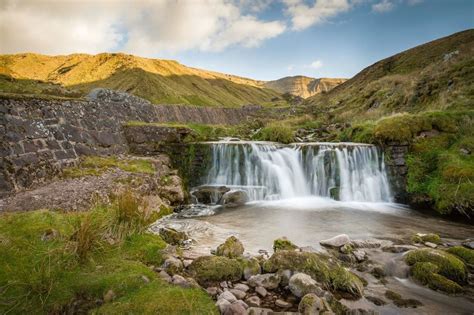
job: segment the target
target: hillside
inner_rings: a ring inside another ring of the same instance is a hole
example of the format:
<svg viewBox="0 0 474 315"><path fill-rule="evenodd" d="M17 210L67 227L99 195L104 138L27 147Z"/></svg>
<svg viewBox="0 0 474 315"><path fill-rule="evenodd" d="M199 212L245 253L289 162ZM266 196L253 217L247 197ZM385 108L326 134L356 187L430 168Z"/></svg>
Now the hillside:
<svg viewBox="0 0 474 315"><path fill-rule="evenodd" d="M340 84L347 80L346 79L326 78L322 78L318 79L304 76L294 76L290 77L285 77L277 80L265 82L264 85L266 87L274 90L281 93L289 93L303 98L307 98L318 94L322 92L326 92L330 90Z"/></svg>
<svg viewBox="0 0 474 315"><path fill-rule="evenodd" d="M78 54L63 56L49 56L27 53L29 54L0 55L0 92L14 93L49 94L57 94L61 96L71 96L84 95L92 89L98 87L104 87L128 92L144 98L154 103L178 103L215 106L237 106L249 104L269 104L281 94L263 87L263 82L236 76L187 67L175 61L143 58L130 55L105 53L96 55Z"/></svg>
<svg viewBox="0 0 474 315"><path fill-rule="evenodd" d="M456 109L472 109L472 97L474 93L474 30L467 30L416 47L380 61L368 67L352 78L327 93L308 98L305 103L308 107L317 112L328 112L339 121L373 119L397 112L410 112L414 113L429 110Z"/></svg>

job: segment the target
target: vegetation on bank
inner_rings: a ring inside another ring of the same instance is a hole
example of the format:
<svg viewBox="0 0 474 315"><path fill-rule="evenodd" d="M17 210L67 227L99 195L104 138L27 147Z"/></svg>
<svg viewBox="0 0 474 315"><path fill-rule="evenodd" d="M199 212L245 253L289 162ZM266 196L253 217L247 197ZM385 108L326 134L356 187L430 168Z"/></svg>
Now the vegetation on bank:
<svg viewBox="0 0 474 315"><path fill-rule="evenodd" d="M135 173L153 174L156 172L152 162L144 158L125 159L121 159L114 156L87 156L82 158L77 166L67 168L63 170L62 176L66 178L77 178L85 176L98 176L111 169L112 168L118 168L124 171Z"/></svg>
<svg viewBox="0 0 474 315"><path fill-rule="evenodd" d="M0 314L83 313L90 312L98 314L123 313L158 313L162 314L177 313L216 313L214 303L206 293L197 289L185 289L164 283L150 267L160 265L163 261L161 251L167 244L158 236L146 233L147 226L163 214L157 213L146 213L139 200L129 192L117 196L111 205L99 205L86 213L63 213L50 211L4 214L0 216L0 287L2 291L0 295Z"/></svg>

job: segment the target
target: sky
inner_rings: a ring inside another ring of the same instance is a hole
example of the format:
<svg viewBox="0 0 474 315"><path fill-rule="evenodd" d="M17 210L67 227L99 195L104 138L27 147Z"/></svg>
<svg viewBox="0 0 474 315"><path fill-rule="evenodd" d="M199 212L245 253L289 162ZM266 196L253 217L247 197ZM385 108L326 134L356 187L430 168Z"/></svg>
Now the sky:
<svg viewBox="0 0 474 315"><path fill-rule="evenodd" d="M80 53L123 52L145 57L176 60L185 65L263 80L272 80L287 76L297 75L350 78L364 68L379 60L415 46L453 33L474 28L474 0L100 0L0 0L0 54L32 52L53 55Z"/></svg>

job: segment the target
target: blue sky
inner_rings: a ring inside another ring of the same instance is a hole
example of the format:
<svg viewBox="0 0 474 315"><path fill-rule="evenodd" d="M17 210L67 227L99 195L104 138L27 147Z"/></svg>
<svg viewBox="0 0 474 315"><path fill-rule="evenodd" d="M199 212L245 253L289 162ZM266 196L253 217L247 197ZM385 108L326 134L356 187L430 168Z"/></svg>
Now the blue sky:
<svg viewBox="0 0 474 315"><path fill-rule="evenodd" d="M264 80L271 80L286 76L299 74L316 77L350 77L376 61L415 46L474 26L474 1L470 0L198 0L179 1L173 0L138 1L120 0L93 1L64 0L6 0L0 8L0 53L32 52L54 54L114 52L121 51L146 57L174 59L186 65Z"/></svg>

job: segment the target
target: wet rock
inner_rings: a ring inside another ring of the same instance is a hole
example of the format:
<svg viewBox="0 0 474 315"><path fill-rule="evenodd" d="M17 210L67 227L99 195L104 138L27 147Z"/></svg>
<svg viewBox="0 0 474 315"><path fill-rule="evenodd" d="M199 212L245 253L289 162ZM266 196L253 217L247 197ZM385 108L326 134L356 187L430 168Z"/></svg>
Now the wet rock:
<svg viewBox="0 0 474 315"><path fill-rule="evenodd" d="M385 295L388 299L392 300L394 304L398 307L411 308L415 308L423 305L421 302L415 299L405 299L399 294L390 290L385 291Z"/></svg>
<svg viewBox="0 0 474 315"><path fill-rule="evenodd" d="M246 303L251 307L259 307L261 302L259 297L257 296L252 296L246 299Z"/></svg>
<svg viewBox="0 0 474 315"><path fill-rule="evenodd" d="M289 289L294 295L298 297L302 297L309 293L314 293L318 295L323 295L323 290L319 286L319 284L308 275L303 273L297 273L290 278L289 285Z"/></svg>
<svg viewBox="0 0 474 315"><path fill-rule="evenodd" d="M248 281L248 284L253 287L261 286L267 289L274 289L278 287L280 283L281 279L279 275L275 273L269 273L265 274L257 275L251 277Z"/></svg>
<svg viewBox="0 0 474 315"><path fill-rule="evenodd" d="M236 298L240 300L244 299L247 294L246 293L246 292L240 290L234 289L230 289L229 292L231 292Z"/></svg>
<svg viewBox="0 0 474 315"><path fill-rule="evenodd" d="M386 304L385 300L382 299L374 296L366 296L366 299L374 304L378 306L381 306Z"/></svg>
<svg viewBox="0 0 474 315"><path fill-rule="evenodd" d="M417 247L412 245L394 245L390 246L384 247L383 246L382 251L387 252L396 253L400 253L408 251L413 249L417 249Z"/></svg>
<svg viewBox="0 0 474 315"><path fill-rule="evenodd" d="M233 294L229 291L224 291L218 296L218 300L219 300L223 299L228 301L228 302L232 303L236 301L237 301L237 299L234 294Z"/></svg>
<svg viewBox="0 0 474 315"><path fill-rule="evenodd" d="M246 292L250 289L248 285L241 283L239 283L234 286L234 289L239 290L245 292Z"/></svg>
<svg viewBox="0 0 474 315"><path fill-rule="evenodd" d="M439 235L432 233L427 234L417 233L412 238L412 242L422 244L427 242L437 244L441 244L441 239Z"/></svg>
<svg viewBox="0 0 474 315"><path fill-rule="evenodd" d="M429 242L425 242L424 245L431 248L437 248L438 245L434 243Z"/></svg>
<svg viewBox="0 0 474 315"><path fill-rule="evenodd" d="M375 240L353 240L351 243L351 245L355 248L377 248L381 247L382 243L381 241Z"/></svg>
<svg viewBox="0 0 474 315"><path fill-rule="evenodd" d="M279 250L293 250L298 249L298 246L297 246L290 241L285 237L284 237L274 240L273 244L273 248L274 252L278 251Z"/></svg>
<svg viewBox="0 0 474 315"><path fill-rule="evenodd" d="M286 301L281 299L277 299L275 302L275 305L281 308L289 308L293 305L292 304Z"/></svg>
<svg viewBox="0 0 474 315"><path fill-rule="evenodd" d="M109 290L104 294L103 299L104 303L106 303L110 302L114 300L116 296L115 292L113 290Z"/></svg>
<svg viewBox="0 0 474 315"><path fill-rule="evenodd" d="M265 297L267 295L267 291L264 287L260 286L259 286L255 288L255 292L259 295L263 297Z"/></svg>
<svg viewBox="0 0 474 315"><path fill-rule="evenodd" d="M191 195L195 197L199 203L206 204L214 204L218 202L224 194L230 191L230 188L229 188L225 186L210 186L204 185L196 188L192 191L191 190Z"/></svg>
<svg viewBox="0 0 474 315"><path fill-rule="evenodd" d="M159 230L159 234L163 239L166 243L173 245L182 245L185 240L189 239L189 238L185 232L178 231L174 229L164 227Z"/></svg>
<svg viewBox="0 0 474 315"><path fill-rule="evenodd" d="M470 249L474 249L474 241L470 240L466 240L468 241L465 241L461 244L465 247Z"/></svg>
<svg viewBox="0 0 474 315"><path fill-rule="evenodd" d="M226 207L235 207L243 205L250 200L249 199L249 198L246 191L242 190L232 190L230 191L225 193L222 197L219 202L220 204L225 206Z"/></svg>
<svg viewBox="0 0 474 315"><path fill-rule="evenodd" d="M225 299L221 299L217 300L217 301L215 305L218 307L220 313L223 314L225 313L227 309L231 306L231 303Z"/></svg>
<svg viewBox="0 0 474 315"><path fill-rule="evenodd" d="M359 249L352 252L352 253L359 263L367 259L367 253L364 251Z"/></svg>
<svg viewBox="0 0 474 315"><path fill-rule="evenodd" d="M170 257L166 259L163 265L163 267L168 274L173 275L178 273L183 270L183 263L178 259L174 257Z"/></svg>
<svg viewBox="0 0 474 315"><path fill-rule="evenodd" d="M244 249L243 244L234 236L229 236L231 237L227 238L225 242L217 247L215 255L219 256L225 256L229 258L236 258L242 256Z"/></svg>
<svg viewBox="0 0 474 315"><path fill-rule="evenodd" d="M332 312L327 302L313 293L310 293L303 296L298 306L298 311L304 315L311 315L320 314L324 312Z"/></svg>
<svg viewBox="0 0 474 315"><path fill-rule="evenodd" d="M289 283L290 279L294 273L290 270L288 269L284 269L286 270L280 270L277 272L281 279L280 285L285 286L287 286Z"/></svg>
<svg viewBox="0 0 474 315"><path fill-rule="evenodd" d="M320 241L320 244L324 246L330 247L334 247L338 248L346 244L351 242L350 238L345 234L340 234L342 235L338 235L332 238Z"/></svg>

